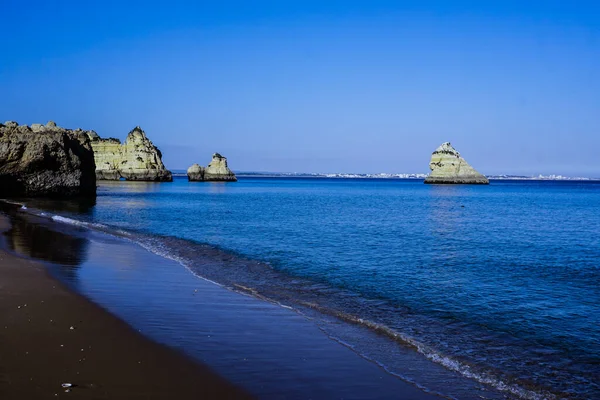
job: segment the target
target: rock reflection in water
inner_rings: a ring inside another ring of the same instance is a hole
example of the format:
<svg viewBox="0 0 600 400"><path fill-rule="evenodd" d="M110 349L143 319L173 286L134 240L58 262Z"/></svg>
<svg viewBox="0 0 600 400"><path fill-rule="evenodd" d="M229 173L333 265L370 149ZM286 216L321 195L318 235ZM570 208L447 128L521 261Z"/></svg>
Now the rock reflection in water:
<svg viewBox="0 0 600 400"><path fill-rule="evenodd" d="M86 260L87 256L88 241L83 238L67 234L51 228L42 224L31 223L25 219L14 215L11 219L12 227L4 233L7 239L7 243L10 248L18 254L58 265L61 273L70 278L75 278L77 268Z"/></svg>
<svg viewBox="0 0 600 400"><path fill-rule="evenodd" d="M162 182L152 181L115 181L101 180L98 187L99 194L108 190L113 191L119 192L121 191L127 193L140 193L159 192L165 189L161 187Z"/></svg>

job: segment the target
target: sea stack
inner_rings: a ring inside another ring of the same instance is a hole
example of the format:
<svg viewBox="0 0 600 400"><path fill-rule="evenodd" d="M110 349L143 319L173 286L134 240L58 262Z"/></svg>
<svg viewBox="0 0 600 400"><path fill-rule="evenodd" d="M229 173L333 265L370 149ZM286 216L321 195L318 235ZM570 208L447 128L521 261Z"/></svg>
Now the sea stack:
<svg viewBox="0 0 600 400"><path fill-rule="evenodd" d="M432 153L431 159L429 165L431 172L425 180L426 184L489 184L489 180L483 175L478 172L466 162L466 161L449 142L445 142Z"/></svg>
<svg viewBox="0 0 600 400"><path fill-rule="evenodd" d="M12 120L0 125L0 192L2 196L11 197L28 197L41 196L65 198L70 197L94 197L96 193L96 185L94 156L87 131L79 129L74 130L58 127L52 120L45 125L34 124L30 127L26 125L20 125Z"/></svg>
<svg viewBox="0 0 600 400"><path fill-rule="evenodd" d="M165 167L162 161L162 153L148 138L143 130L138 126L128 133L125 143L121 144L120 140L112 138L104 139L100 138L95 132L91 131L89 136L94 153L96 168L96 176L98 180L118 180L122 178L133 181L172 181L172 174Z"/></svg>
<svg viewBox="0 0 600 400"><path fill-rule="evenodd" d="M188 168L187 172L188 180L191 181L203 181L204 179L204 174L205 168L196 163L194 164Z"/></svg>
<svg viewBox="0 0 600 400"><path fill-rule="evenodd" d="M187 169L188 181L228 181L233 182L237 181L235 174L229 169L226 158L218 153L214 153L211 161L206 168L203 167L197 164L194 164Z"/></svg>

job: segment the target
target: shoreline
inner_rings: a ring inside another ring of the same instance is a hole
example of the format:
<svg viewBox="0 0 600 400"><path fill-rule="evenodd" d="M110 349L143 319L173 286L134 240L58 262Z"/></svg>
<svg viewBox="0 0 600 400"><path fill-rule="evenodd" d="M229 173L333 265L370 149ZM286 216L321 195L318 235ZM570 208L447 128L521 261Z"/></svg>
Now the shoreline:
<svg viewBox="0 0 600 400"><path fill-rule="evenodd" d="M214 372L183 354L151 340L136 331L125 322L84 297L68 289L60 282L50 276L45 265L41 262L26 259L10 253L4 243L0 247L0 313L3 317L0 329L0 395L1 399L50 398L67 397L81 399L164 399L177 398L182 399L211 398L242 399L252 397ZM0 213L0 233L10 228L8 218ZM62 383L74 385L69 388L62 388Z"/></svg>
<svg viewBox="0 0 600 400"><path fill-rule="evenodd" d="M3 259L8 257L36 267L40 275L63 293L67 292L74 303L82 301L109 319L114 319L132 335L166 352L173 352L192 364L198 362L203 377L210 381L218 374L217 387L207 386L199 398L249 398L248 392L260 398L279 398L283 395L290 399L361 398L385 399L394 398L428 399L439 398L435 392L418 388L358 354L350 348L326 335L312 320L280 306L235 292L196 277L178 263L155 254L137 244L93 230L45 220L26 222L31 216L13 218L10 211L8 217L13 225L12 233L0 237L8 251L0 251ZM146 380L142 378L131 384L123 398L137 398L130 393L141 390ZM142 394L140 398L190 398L186 389L181 396L175 391L165 392L165 397L148 397ZM131 268L129 278L122 280L124 269ZM80 398L89 398L91 391L77 390L86 395ZM95 336L105 329L101 326L96 326ZM185 376L177 376L176 382L185 381ZM88 383L84 382L76 389L84 389ZM165 377L151 378L152 383ZM60 397L62 391L59 386L56 392ZM63 329L58 337L66 337ZM56 388L56 383L47 387ZM164 383L170 388L175 385Z"/></svg>

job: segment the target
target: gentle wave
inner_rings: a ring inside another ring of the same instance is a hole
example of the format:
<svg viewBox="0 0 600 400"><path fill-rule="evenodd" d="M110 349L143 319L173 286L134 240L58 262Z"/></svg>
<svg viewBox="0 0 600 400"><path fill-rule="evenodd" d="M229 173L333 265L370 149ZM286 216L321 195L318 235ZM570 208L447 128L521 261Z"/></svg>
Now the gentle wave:
<svg viewBox="0 0 600 400"><path fill-rule="evenodd" d="M518 385L505 382L491 373L482 371L476 371L471 367L443 354L413 338L384 325L358 317L354 315L339 311L331 310L324 308L312 303L306 303L302 305L315 309L320 312L332 315L347 322L364 326L374 331L384 335L393 340L409 346L430 360L462 375L481 383L492 386L501 391L510 393L523 399L534 400L557 399L556 395L546 392L537 392L526 389ZM381 364L381 366L389 372L388 366ZM404 377L400 378L411 381Z"/></svg>
<svg viewBox="0 0 600 400"><path fill-rule="evenodd" d="M189 267L189 262L182 257L178 257L170 252L163 249L162 246L152 245L150 240L144 240L140 238L136 238L129 232L130 240L139 245L145 249L159 256L164 258L169 259L178 263L184 267L191 273L195 276L206 281L221 287L228 288L228 287L217 282L204 277L197 274ZM119 232L125 232L124 230Z"/></svg>
<svg viewBox="0 0 600 400"><path fill-rule="evenodd" d="M70 218L65 217L58 215L51 215L50 218L55 221L58 222L72 225L76 226L89 227L104 229L108 228L107 226L102 224L96 223L90 223Z"/></svg>

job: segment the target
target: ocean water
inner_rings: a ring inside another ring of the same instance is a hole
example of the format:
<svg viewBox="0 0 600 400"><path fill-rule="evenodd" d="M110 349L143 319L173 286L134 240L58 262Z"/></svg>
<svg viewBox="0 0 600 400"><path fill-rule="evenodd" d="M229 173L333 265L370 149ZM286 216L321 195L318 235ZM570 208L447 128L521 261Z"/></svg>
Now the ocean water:
<svg viewBox="0 0 600 400"><path fill-rule="evenodd" d="M190 183L180 177L172 183L101 182L95 205L45 201L26 201L28 208L47 210L58 223L82 224L130 238L155 253L175 260L193 273L233 289L291 307L312 319L326 334L403 379L428 390L453 398L554 398L587 399L600 398L600 183L580 182L493 181L489 186L426 185L416 180L242 178L238 183Z"/></svg>

